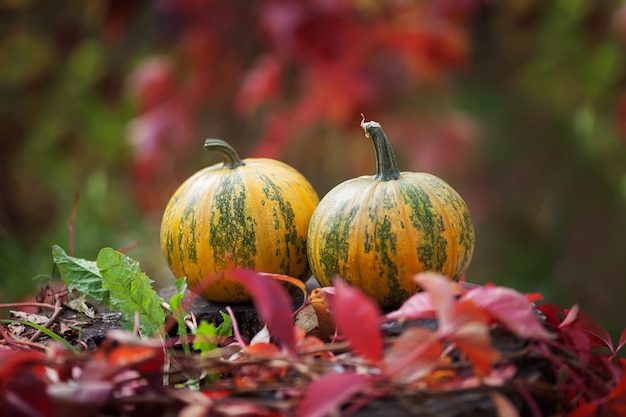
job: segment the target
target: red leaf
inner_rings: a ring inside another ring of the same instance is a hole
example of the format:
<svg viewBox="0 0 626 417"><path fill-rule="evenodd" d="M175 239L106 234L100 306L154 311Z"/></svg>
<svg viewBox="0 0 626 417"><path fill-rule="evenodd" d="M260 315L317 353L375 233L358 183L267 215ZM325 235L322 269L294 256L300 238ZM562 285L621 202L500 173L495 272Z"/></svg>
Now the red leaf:
<svg viewBox="0 0 626 417"><path fill-rule="evenodd" d="M441 274L433 272L424 272L413 277L416 283L430 294L431 300L435 308L439 322L439 333L444 334L452 332L454 327L453 323L455 302L454 291L451 280L445 276Z"/></svg>
<svg viewBox="0 0 626 417"><path fill-rule="evenodd" d="M292 302L287 292L280 283L273 279L250 270L237 268L229 271L229 275L238 280L248 291L251 295L260 317L267 326L270 333L283 348L290 354L296 354L296 337L295 326L292 317Z"/></svg>
<svg viewBox="0 0 626 417"><path fill-rule="evenodd" d="M412 320L424 318L435 318L435 310L430 293L424 292L418 292L405 301L400 308L387 314L386 318L390 320Z"/></svg>
<svg viewBox="0 0 626 417"><path fill-rule="evenodd" d="M418 327L411 327L406 330L396 339L384 358L385 370L395 381L409 383L424 377L432 372L439 363L440 358L442 351L442 343L435 337L433 332L427 329Z"/></svg>
<svg viewBox="0 0 626 417"><path fill-rule="evenodd" d="M456 302L454 310L454 328L458 327L470 322L477 322L485 324L490 324L493 319L490 314L472 301L470 300L461 298Z"/></svg>
<svg viewBox="0 0 626 417"><path fill-rule="evenodd" d="M119 366L133 368L143 372L155 372L163 369L164 361L163 347L155 348L151 346L127 345L121 345L114 348L108 355L107 360L111 366Z"/></svg>
<svg viewBox="0 0 626 417"><path fill-rule="evenodd" d="M578 312L578 320L574 323L573 327L577 328L587 333L591 336L591 340L592 346L603 346L607 347L613 352L613 343L610 335L606 329L592 316L582 311Z"/></svg>
<svg viewBox="0 0 626 417"><path fill-rule="evenodd" d="M536 307L545 317L546 324L552 328L556 329L560 324L565 317L565 313L562 307L555 304L543 304Z"/></svg>
<svg viewBox="0 0 626 417"><path fill-rule="evenodd" d="M45 371L44 367L45 355L34 351L0 351L0 407L0 415L26 415L47 417L53 415L53 408L44 379Z"/></svg>
<svg viewBox="0 0 626 417"><path fill-rule="evenodd" d="M246 347L244 349L245 352L251 355L265 357L272 357L280 354L280 349L275 345L271 343L263 342L259 342L261 343L256 343Z"/></svg>
<svg viewBox="0 0 626 417"><path fill-rule="evenodd" d="M10 350L4 351L0 350L0 387L15 375L26 370L33 371L43 377L44 371L43 366L46 356L39 352L35 351Z"/></svg>
<svg viewBox="0 0 626 417"><path fill-rule="evenodd" d="M578 319L579 308L578 304L575 304L572 308L567 311L567 315L563 321L559 326L559 328L570 326Z"/></svg>
<svg viewBox="0 0 626 417"><path fill-rule="evenodd" d="M619 343L614 352L616 354L620 351L623 346L626 345L626 327L622 332L619 339Z"/></svg>
<svg viewBox="0 0 626 417"><path fill-rule="evenodd" d="M231 394L231 392L227 390L222 390L210 389L205 391L201 391L202 394L206 397L210 399L217 400L229 397Z"/></svg>
<svg viewBox="0 0 626 417"><path fill-rule="evenodd" d="M455 344L465 354L474 366L475 373L479 376L484 376L490 372L492 364L500 358L500 354L492 345L489 329L486 323L476 321L472 321L459 326L449 337Z"/></svg>
<svg viewBox="0 0 626 417"><path fill-rule="evenodd" d="M437 334L440 338L446 339L454 343L464 353L473 364L477 375L482 376L490 372L492 363L500 357L499 353L492 345L488 325L494 309L497 314L498 310L493 307L498 299L480 298L482 306L477 303L470 294L479 290L492 297L500 287L485 287L471 290L464 294L457 303L455 296L455 288L452 281L438 273L426 272L416 276L415 281L430 294L439 320L439 328ZM524 306L530 306L522 296Z"/></svg>
<svg viewBox="0 0 626 417"><path fill-rule="evenodd" d="M144 113L160 106L174 96L176 91L175 79L173 63L169 60L163 58L154 57L143 60L129 78L128 83L130 94L138 98L140 113Z"/></svg>
<svg viewBox="0 0 626 417"><path fill-rule="evenodd" d="M566 345L567 345L577 353L578 357L583 363L587 363L589 361L591 353L591 347L590 338L587 333L579 329L572 327L565 327L559 330Z"/></svg>
<svg viewBox="0 0 626 417"><path fill-rule="evenodd" d="M617 405L626 406L626 372L624 372L619 382L609 395L609 400L611 403L611 405Z"/></svg>
<svg viewBox="0 0 626 417"><path fill-rule="evenodd" d="M289 133L292 126L292 114L288 111L275 112L266 119L266 125L261 138L252 154L253 157L274 158L278 158L289 142Z"/></svg>
<svg viewBox="0 0 626 417"><path fill-rule="evenodd" d="M586 404L575 410L565 417L584 417L607 416L621 416L626 415L626 373L624 373L618 383L607 397Z"/></svg>
<svg viewBox="0 0 626 417"><path fill-rule="evenodd" d="M347 373L337 374L328 374L313 382L304 390L303 397L296 409L295 415L302 417L320 417L328 415L332 415L332 411L336 409L352 396L362 390L366 383L370 380L370 376L362 374Z"/></svg>
<svg viewBox="0 0 626 417"><path fill-rule="evenodd" d="M543 299L543 295L540 293L527 293L526 295L526 299L529 303L533 303L537 301L539 301Z"/></svg>
<svg viewBox="0 0 626 417"><path fill-rule="evenodd" d="M165 363L165 356L161 342L155 339L143 339L132 333L118 329L113 329L108 331L107 338L93 355L92 360L89 365L104 366L107 372L116 368L122 368L135 369L141 372L157 372L162 370ZM103 362L99 365L95 365L97 361Z"/></svg>
<svg viewBox="0 0 626 417"><path fill-rule="evenodd" d="M525 338L543 340L550 339L552 336L542 325L539 321L531 304L529 304L524 295L510 288L498 287L481 287L470 289L461 299L470 300L478 306L490 314L510 331L520 337Z"/></svg>
<svg viewBox="0 0 626 417"><path fill-rule="evenodd" d="M294 287L298 288L301 292L303 296L303 300L307 298L307 291L306 284L302 280L287 275L268 273L262 272L258 272L258 274L263 275L275 280L285 282Z"/></svg>
<svg viewBox="0 0 626 417"><path fill-rule="evenodd" d="M380 310L377 304L363 293L340 280L335 280L334 314L335 320L339 330L350 342L353 350L359 354L372 361L377 362L381 361L383 350L383 343L382 334L379 325Z"/></svg>
<svg viewBox="0 0 626 417"><path fill-rule="evenodd" d="M49 386L40 378L30 371L14 375L7 387L5 392L0 392L0 415L4 416L27 417L51 417L64 414L56 414L58 407L54 405L49 393Z"/></svg>
<svg viewBox="0 0 626 417"><path fill-rule="evenodd" d="M244 77L235 101L235 111L240 114L249 115L257 109L257 107L265 101L276 96L279 92L282 73L282 68L280 62L274 56L267 55L260 58L255 65Z"/></svg>

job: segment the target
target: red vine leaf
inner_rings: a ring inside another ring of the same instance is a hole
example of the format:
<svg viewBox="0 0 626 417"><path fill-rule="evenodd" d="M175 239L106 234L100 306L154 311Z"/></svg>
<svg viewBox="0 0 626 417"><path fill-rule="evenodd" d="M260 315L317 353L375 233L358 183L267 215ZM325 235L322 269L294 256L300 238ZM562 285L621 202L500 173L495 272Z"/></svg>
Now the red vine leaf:
<svg viewBox="0 0 626 417"><path fill-rule="evenodd" d="M374 362L378 362L382 359L383 347L383 340L381 330L379 326L380 311L378 306L375 302L360 291L337 279L335 282L334 315L337 326L340 331L350 342L353 350L364 357Z"/></svg>
<svg viewBox="0 0 626 417"><path fill-rule="evenodd" d="M617 413L614 415L626 415L626 371L622 376L618 384L609 395L609 404L611 409ZM616 411L620 410L620 412Z"/></svg>
<svg viewBox="0 0 626 417"><path fill-rule="evenodd" d="M534 303L543 299L543 295L540 293L527 293L526 295L525 293L526 299L529 303Z"/></svg>
<svg viewBox="0 0 626 417"><path fill-rule="evenodd" d="M582 330L572 327L563 327L560 332L566 345L576 352L580 360L584 363L588 363L591 356L591 341L589 336Z"/></svg>
<svg viewBox="0 0 626 417"><path fill-rule="evenodd" d="M490 372L492 364L500 358L500 352L493 347L491 343L491 338L487 324L477 321L472 321L462 325L455 329L454 333L450 335L450 338L455 344L468 358L474 366L475 373L479 376L484 376Z"/></svg>
<svg viewBox="0 0 626 417"><path fill-rule="evenodd" d="M552 335L543 327L534 311L533 306L529 303L524 295L510 288L493 287L480 287L472 289L463 295L462 299L471 301L487 312L510 331L520 337L525 338L539 340L546 340L552 338Z"/></svg>
<svg viewBox="0 0 626 417"><path fill-rule="evenodd" d="M606 329L593 317L581 310L578 314L578 320L573 325L573 327L581 330L589 334L592 346L602 346L607 347L613 352L613 343L610 335Z"/></svg>
<svg viewBox="0 0 626 417"><path fill-rule="evenodd" d="M282 74L282 68L281 64L277 58L271 55L265 55L258 59L254 67L249 70L243 77L239 90L235 99L235 110L238 114L249 115L253 112L264 102L272 98L276 97L280 90Z"/></svg>
<svg viewBox="0 0 626 417"><path fill-rule="evenodd" d="M306 285L302 280L287 275L268 273L262 272L258 272L258 274L269 277L269 278L287 283L291 286L298 288L302 294L304 300L306 299L308 294L307 292Z"/></svg>
<svg viewBox="0 0 626 417"><path fill-rule="evenodd" d="M3 388L4 382L9 380L12 376L21 372L27 369L34 372L39 376L43 377L45 373L44 367L45 355L36 351L25 351L18 350L14 351L10 350L6 351L0 349L0 388Z"/></svg>
<svg viewBox="0 0 626 417"><path fill-rule="evenodd" d="M308 385L303 394L303 397L296 409L295 415L302 417L320 417L328 415L355 394L361 391L365 385L370 380L370 376L364 374L346 373L337 373L326 375Z"/></svg>
<svg viewBox="0 0 626 417"><path fill-rule="evenodd" d="M267 118L264 131L255 149L252 153L252 157L278 158L281 153L288 143L289 139L289 132L292 127L291 122L293 117L290 111L280 111L274 113Z"/></svg>
<svg viewBox="0 0 626 417"><path fill-rule="evenodd" d="M626 327L622 332L619 339L619 343L614 352L616 354L621 350L624 345L626 345Z"/></svg>
<svg viewBox="0 0 626 417"><path fill-rule="evenodd" d="M260 317L266 325L272 337L290 354L296 354L296 339L295 327L292 318L292 305L291 300L287 292L280 283L275 280L264 275L251 270L236 268L228 272L230 276L238 280L250 293Z"/></svg>
<svg viewBox="0 0 626 417"><path fill-rule="evenodd" d="M567 311L567 315L563 321L559 326L559 328L567 327L572 325L578 318L579 311L579 307L577 303L573 306Z"/></svg>
<svg viewBox="0 0 626 417"><path fill-rule="evenodd" d="M44 355L33 351L0 351L0 395L1 415L11 415L52 416L54 412L52 403L47 391L47 387L45 382Z"/></svg>
<svg viewBox="0 0 626 417"><path fill-rule="evenodd" d="M399 336L385 355L384 361L386 372L390 374L396 382L410 383L428 375L438 366L442 351L442 344L436 337L435 339L433 332L425 328L417 327L410 327Z"/></svg>
<svg viewBox="0 0 626 417"><path fill-rule="evenodd" d="M621 416L626 415L626 373L624 373L618 383L608 396L583 405L567 415L566 417L584 417L607 416Z"/></svg>
<svg viewBox="0 0 626 417"><path fill-rule="evenodd" d="M468 358L473 364L477 375L481 376L487 374L491 369L492 363L500 357L499 351L492 347L488 324L491 318L491 311L474 302L472 297L466 298L473 290L463 295L458 302L455 297L455 288L453 281L441 274L429 272L420 274L415 277L416 282L430 294L436 311L439 322L438 334L440 338L453 342ZM488 299L484 305L488 307L495 302ZM487 291L491 291L497 287L484 287ZM524 300L525 306L529 304Z"/></svg>
<svg viewBox="0 0 626 417"><path fill-rule="evenodd" d="M429 294L437 315L439 322L439 333L446 334L452 332L454 327L453 321L455 304L454 291L451 280L445 276L441 274L433 272L423 272L414 277L415 282Z"/></svg>
<svg viewBox="0 0 626 417"><path fill-rule="evenodd" d="M406 300L398 309L387 314L386 318L390 320L412 320L426 318L435 318L435 309L430 294L426 292L418 292Z"/></svg>
<svg viewBox="0 0 626 417"><path fill-rule="evenodd" d="M280 350L275 344L271 343L263 342L259 342L245 347L244 350L247 354L263 357L271 357L276 356L280 354Z"/></svg>
<svg viewBox="0 0 626 417"><path fill-rule="evenodd" d="M566 315L562 307L554 304L542 304L536 307L545 317L545 322L549 327L553 329L557 329Z"/></svg>

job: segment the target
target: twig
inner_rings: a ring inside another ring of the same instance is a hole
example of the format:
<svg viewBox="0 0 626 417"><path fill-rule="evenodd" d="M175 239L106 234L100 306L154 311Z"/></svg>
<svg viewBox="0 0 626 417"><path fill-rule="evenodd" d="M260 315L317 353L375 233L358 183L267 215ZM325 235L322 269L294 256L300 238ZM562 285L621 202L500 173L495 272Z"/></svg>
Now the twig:
<svg viewBox="0 0 626 417"><path fill-rule="evenodd" d="M119 249L118 252L125 253L135 248L139 245L139 241L135 241Z"/></svg>
<svg viewBox="0 0 626 417"><path fill-rule="evenodd" d="M28 302L23 302L19 303L6 303L0 304L0 308L33 307L43 308L55 310L53 309L57 308L53 305L48 303Z"/></svg>
<svg viewBox="0 0 626 417"><path fill-rule="evenodd" d="M62 302L62 298L58 297L55 301L54 310L53 314L43 326L45 328L49 328L50 325L59 317L63 310ZM43 333L38 329L33 336L28 341L34 343L39 337Z"/></svg>
<svg viewBox="0 0 626 417"><path fill-rule="evenodd" d="M0 341L0 344L4 344L10 346L17 347L21 348L22 346L26 346L38 349L46 352L50 349L48 347L33 342L17 339L11 334L6 332L2 326L0 326L0 335L4 340L4 343L2 343L3 341Z"/></svg>
<svg viewBox="0 0 626 417"><path fill-rule="evenodd" d="M227 312L230 316L233 327L233 331L234 333L235 339L241 346L243 349L246 345L246 344L241 335L238 327L238 323L234 313L231 307L227 305L226 310Z"/></svg>

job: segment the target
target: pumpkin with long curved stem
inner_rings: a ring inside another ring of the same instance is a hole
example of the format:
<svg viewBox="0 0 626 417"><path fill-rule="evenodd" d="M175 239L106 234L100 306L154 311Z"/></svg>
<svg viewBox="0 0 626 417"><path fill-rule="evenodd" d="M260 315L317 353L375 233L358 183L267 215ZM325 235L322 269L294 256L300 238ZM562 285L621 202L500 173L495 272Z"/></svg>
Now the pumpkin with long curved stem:
<svg viewBox="0 0 626 417"><path fill-rule="evenodd" d="M222 162L198 171L184 182L172 196L165 209L162 221L160 239L162 249L168 264L177 277L187 276L188 287L210 301L225 302L244 302L249 300L249 295L239 283L232 280L223 272L234 266L250 268L262 272L287 275L305 280L310 276L306 253L306 239L309 220L319 200L314 188L298 171L284 163L272 159L256 158L240 159L235 150L224 141L217 139L206 139L205 149L220 155ZM207 283L206 277L220 276L215 282Z"/></svg>
<svg viewBox="0 0 626 417"><path fill-rule="evenodd" d="M335 187L324 196L312 216L308 233L308 256L313 274L321 285L330 286L334 277L339 277L376 299L383 308L395 308L419 289L411 276L422 271L437 271L457 280L466 272L472 257L475 243L474 228L467 205L456 191L440 178L426 173L400 172L391 146L379 123L362 121L361 125L373 142L376 155L377 171L376 176L364 176L346 181Z"/></svg>

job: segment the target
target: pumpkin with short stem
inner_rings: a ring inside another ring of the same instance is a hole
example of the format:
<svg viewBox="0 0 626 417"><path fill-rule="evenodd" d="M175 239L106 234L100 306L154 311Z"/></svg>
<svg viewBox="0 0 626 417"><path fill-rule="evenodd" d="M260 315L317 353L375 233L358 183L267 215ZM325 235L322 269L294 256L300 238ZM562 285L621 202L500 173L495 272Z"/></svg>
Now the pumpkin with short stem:
<svg viewBox="0 0 626 417"><path fill-rule="evenodd" d="M411 276L422 271L437 271L457 280L465 273L472 257L475 241L474 228L467 205L456 191L440 178L426 173L400 172L391 146L379 123L362 121L361 125L373 142L376 155L377 171L376 176L364 176L346 181L335 187L324 196L312 216L308 233L308 256L313 274L322 286L330 286L334 277L339 277L376 299L383 308L395 308L419 289Z"/></svg>
<svg viewBox="0 0 626 417"><path fill-rule="evenodd" d="M217 139L206 139L205 149L220 155L222 162L198 171L184 182L175 192L166 206L161 224L160 243L168 265L177 277L187 277L188 287L210 301L225 302L244 302L250 300L249 295L239 283L229 278L224 272L235 266L253 269L262 272L287 275L305 280L310 276L306 253L306 240L308 224L319 199L311 184L295 169L277 160L260 158L240 159L235 150L224 141ZM218 275L217 280L208 282L206 278Z"/></svg>

